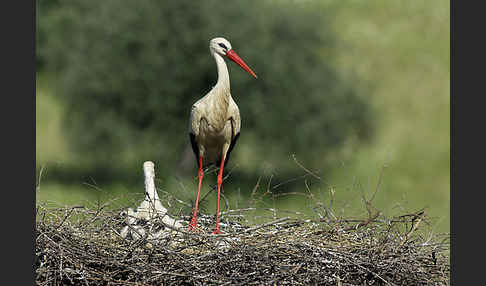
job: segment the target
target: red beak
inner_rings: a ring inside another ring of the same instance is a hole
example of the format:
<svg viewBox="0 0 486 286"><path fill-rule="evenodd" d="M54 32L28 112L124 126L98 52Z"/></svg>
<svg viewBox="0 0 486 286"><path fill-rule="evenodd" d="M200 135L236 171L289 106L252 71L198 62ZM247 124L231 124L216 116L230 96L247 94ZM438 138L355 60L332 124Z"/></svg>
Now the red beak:
<svg viewBox="0 0 486 286"><path fill-rule="evenodd" d="M236 53L233 49L231 49L226 52L226 56L231 60L233 61L241 67L246 71L256 78L257 78L257 76L251 69Z"/></svg>

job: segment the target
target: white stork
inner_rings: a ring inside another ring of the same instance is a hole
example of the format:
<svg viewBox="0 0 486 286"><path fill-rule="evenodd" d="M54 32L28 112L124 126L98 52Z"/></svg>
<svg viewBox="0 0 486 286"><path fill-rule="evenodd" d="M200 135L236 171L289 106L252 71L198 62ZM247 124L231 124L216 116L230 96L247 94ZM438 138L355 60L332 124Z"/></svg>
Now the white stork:
<svg viewBox="0 0 486 286"><path fill-rule="evenodd" d="M234 146L239 136L241 123L239 110L230 93L230 83L228 70L224 58L225 57L233 61L257 79L257 76L235 52L228 40L218 37L211 40L209 44L210 53L214 58L216 62L218 74L218 79L216 85L207 94L192 105L190 117L189 133L192 146L199 168L198 175L199 181L194 214L189 226L190 231L197 229L197 211L202 179L204 175L203 168L212 164L220 165L219 173L217 177L218 192L217 193L216 226L213 233L217 234L221 233L219 226L219 212L220 192L224 165L228 162L230 153Z"/></svg>

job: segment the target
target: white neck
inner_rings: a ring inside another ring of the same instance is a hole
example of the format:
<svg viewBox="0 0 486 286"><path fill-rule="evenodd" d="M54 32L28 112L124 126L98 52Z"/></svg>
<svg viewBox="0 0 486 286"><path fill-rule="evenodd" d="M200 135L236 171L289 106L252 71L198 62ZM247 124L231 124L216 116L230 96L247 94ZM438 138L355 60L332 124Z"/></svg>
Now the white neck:
<svg viewBox="0 0 486 286"><path fill-rule="evenodd" d="M218 75L218 79L215 88L221 89L225 91L227 91L223 93L228 93L229 95L230 85L229 74L226 63L222 56L221 56L215 52L212 52L213 56L215 59L217 67Z"/></svg>

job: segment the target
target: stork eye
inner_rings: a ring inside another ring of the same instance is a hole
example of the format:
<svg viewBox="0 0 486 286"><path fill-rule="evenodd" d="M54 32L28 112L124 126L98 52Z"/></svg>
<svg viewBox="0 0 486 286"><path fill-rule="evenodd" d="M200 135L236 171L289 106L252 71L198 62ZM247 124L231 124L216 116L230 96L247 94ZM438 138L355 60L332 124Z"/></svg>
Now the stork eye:
<svg viewBox="0 0 486 286"><path fill-rule="evenodd" d="M218 43L219 46L226 50L228 50L228 48L222 43Z"/></svg>

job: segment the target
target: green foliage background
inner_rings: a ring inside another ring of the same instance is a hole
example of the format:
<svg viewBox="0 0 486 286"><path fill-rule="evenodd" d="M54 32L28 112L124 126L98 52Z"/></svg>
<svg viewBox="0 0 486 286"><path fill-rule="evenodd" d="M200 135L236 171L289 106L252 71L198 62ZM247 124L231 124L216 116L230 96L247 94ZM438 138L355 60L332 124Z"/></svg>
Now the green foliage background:
<svg viewBox="0 0 486 286"><path fill-rule="evenodd" d="M360 140L370 136L372 129L369 105L353 90L353 82L340 79L318 53L323 50L332 51L334 40L330 31L313 27L326 27L326 15L313 9L288 4L254 1L251 6L244 2L236 2L231 5L220 5L220 1L141 1L122 4L117 1L85 1L78 3L64 3L43 16L39 28L49 30L49 35L39 49L39 55L45 59L46 70L57 73L56 90L66 105L64 125L72 146L80 156L78 163L112 168L113 161L139 169L141 158L164 161L163 167L170 168L175 165L188 141L188 117L191 104L206 93L216 81L215 61L208 53L208 40L217 36L225 36L233 42L234 47L259 74L257 81L231 66L232 93L241 108L244 139L239 142L251 149L255 159L252 168L243 168L243 172L256 173L254 169L265 159L282 172L289 172L293 166L287 163L289 153L295 153L314 168L326 166L326 154L335 151L350 137ZM310 151L310 147L320 148L318 156Z"/></svg>
<svg viewBox="0 0 486 286"><path fill-rule="evenodd" d="M384 1L306 1L302 2L276 1L233 2L227 5L214 1L195 2L177 1L100 2L89 0L76 3L49 0L37 1L37 165L46 167L37 200L54 200L73 203L72 196L92 198L93 190L82 184L88 182L112 194L134 191L129 182L141 182L141 163L146 160L155 160L161 187L186 199L193 199L193 165L182 164L187 152L187 119L190 105L212 87L216 80L216 68L208 50L208 40L215 36L226 36L232 43L234 48L258 74L258 80L253 79L235 65L229 64L233 96L239 105L243 120L242 135L232 159L233 171L225 189L232 202L249 195L259 177L264 176L259 191L283 181L301 178L271 190L275 192L306 191L306 185L323 200L329 200L329 189L334 190L345 211L361 215L360 196L372 193L378 184L380 170L386 164L375 203L387 212L426 207L439 218L438 229L448 231L449 207L449 3L441 1L396 3ZM274 202L283 208L305 209L306 202L283 197ZM292 153L305 166L320 175L321 180L311 180L292 159Z"/></svg>

